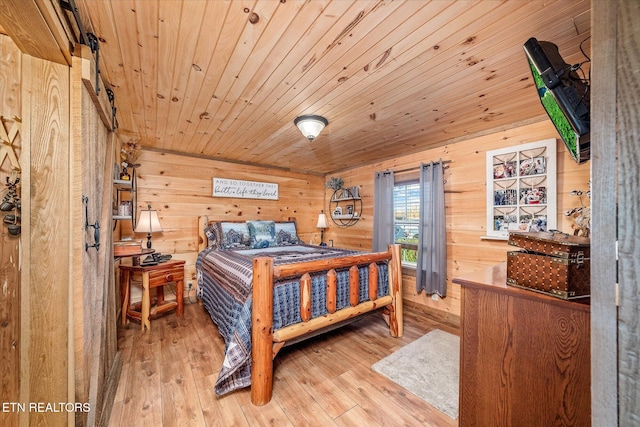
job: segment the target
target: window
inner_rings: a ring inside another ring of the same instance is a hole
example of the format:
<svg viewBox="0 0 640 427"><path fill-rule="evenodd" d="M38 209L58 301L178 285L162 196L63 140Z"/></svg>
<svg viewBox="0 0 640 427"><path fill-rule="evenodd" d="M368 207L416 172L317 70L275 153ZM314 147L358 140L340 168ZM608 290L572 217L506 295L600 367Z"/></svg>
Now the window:
<svg viewBox="0 0 640 427"><path fill-rule="evenodd" d="M410 265L415 267L417 258L417 249L419 228L420 202L420 187L418 182L406 182L395 185L393 198L394 208L394 242L402 245L402 263L406 265Z"/></svg>

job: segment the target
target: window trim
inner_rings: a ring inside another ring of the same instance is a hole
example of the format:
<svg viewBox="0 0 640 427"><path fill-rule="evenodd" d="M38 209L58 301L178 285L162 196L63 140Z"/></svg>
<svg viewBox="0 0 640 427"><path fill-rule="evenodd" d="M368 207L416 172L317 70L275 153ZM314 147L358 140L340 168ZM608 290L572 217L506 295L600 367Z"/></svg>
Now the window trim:
<svg viewBox="0 0 640 427"><path fill-rule="evenodd" d="M407 179L397 180L394 183L394 188L399 187L413 185L419 185L419 178L413 178ZM417 251L418 251L418 246L417 244L402 242L396 242L395 237L395 231L394 233L394 243L399 243L402 249ZM416 262L402 261L402 267L411 270L415 271L417 264ZM395 203L394 203L394 230L397 223L395 215ZM409 221L400 221L400 223L405 223L410 225L412 223ZM418 226L417 222L415 225ZM394 198L394 202L395 202L395 197Z"/></svg>

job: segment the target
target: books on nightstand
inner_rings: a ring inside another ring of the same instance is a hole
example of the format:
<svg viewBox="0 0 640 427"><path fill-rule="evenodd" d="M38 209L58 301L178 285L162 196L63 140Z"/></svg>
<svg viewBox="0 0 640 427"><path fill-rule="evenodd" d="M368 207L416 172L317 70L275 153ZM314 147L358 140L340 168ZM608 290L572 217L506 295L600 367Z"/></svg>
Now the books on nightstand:
<svg viewBox="0 0 640 427"><path fill-rule="evenodd" d="M124 240L120 241L114 241L114 256L123 256L139 254L143 251L142 244L142 240Z"/></svg>

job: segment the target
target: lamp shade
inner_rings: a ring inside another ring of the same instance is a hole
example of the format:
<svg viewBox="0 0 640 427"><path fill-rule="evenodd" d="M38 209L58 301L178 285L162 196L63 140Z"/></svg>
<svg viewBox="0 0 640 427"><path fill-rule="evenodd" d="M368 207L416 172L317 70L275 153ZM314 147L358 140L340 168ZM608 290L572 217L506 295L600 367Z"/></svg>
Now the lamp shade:
<svg viewBox="0 0 640 427"><path fill-rule="evenodd" d="M298 117L294 120L294 124L298 127L301 132L310 142L314 140L328 123L328 120L323 117L316 115L304 115Z"/></svg>
<svg viewBox="0 0 640 427"><path fill-rule="evenodd" d="M147 210L141 210L140 215L138 222L134 231L137 233L150 233L161 232L162 228L159 221L158 215L156 210L151 210L150 204Z"/></svg>
<svg viewBox="0 0 640 427"><path fill-rule="evenodd" d="M317 228L322 228L320 229L328 228L326 215L325 214L324 212L321 212L318 217Z"/></svg>

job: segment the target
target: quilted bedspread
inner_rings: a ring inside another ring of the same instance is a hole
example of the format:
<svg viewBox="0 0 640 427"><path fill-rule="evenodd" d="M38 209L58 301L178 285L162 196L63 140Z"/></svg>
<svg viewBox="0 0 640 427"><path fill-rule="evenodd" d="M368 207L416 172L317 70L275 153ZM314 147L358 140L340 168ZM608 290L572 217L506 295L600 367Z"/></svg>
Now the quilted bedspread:
<svg viewBox="0 0 640 427"><path fill-rule="evenodd" d="M262 249L226 250L208 248L200 253L196 262L198 277L198 284L203 304L225 340L225 358L215 385L216 394L221 395L250 385L251 381L252 259L256 256L271 256L275 265L337 257L359 253L333 248L304 245L295 245ZM300 297L298 277L274 283L274 330L282 327L301 322L299 306ZM312 318L327 314L326 305L326 274L319 273L312 275ZM337 271L338 284L337 291L337 309L343 308L349 305L349 275L347 269ZM387 264L382 264L379 269L378 297L388 295L388 275ZM368 300L368 268L364 265L360 269L360 302Z"/></svg>

